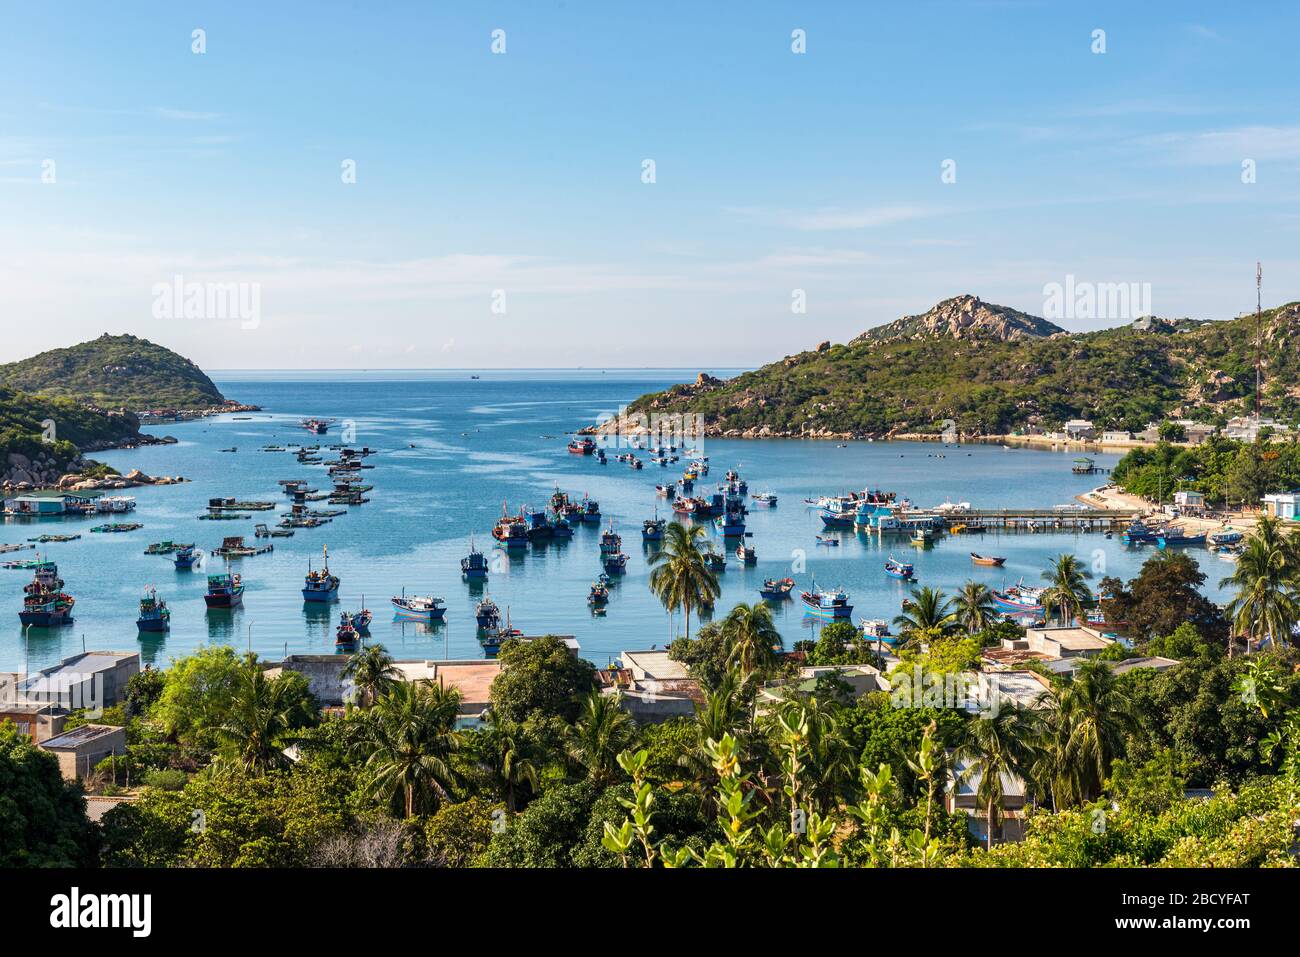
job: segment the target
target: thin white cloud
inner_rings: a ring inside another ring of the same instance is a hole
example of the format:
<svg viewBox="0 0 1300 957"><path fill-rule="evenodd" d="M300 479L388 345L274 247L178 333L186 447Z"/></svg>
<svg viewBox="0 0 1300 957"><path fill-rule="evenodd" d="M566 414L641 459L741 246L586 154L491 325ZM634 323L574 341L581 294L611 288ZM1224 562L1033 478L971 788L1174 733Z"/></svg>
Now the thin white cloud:
<svg viewBox="0 0 1300 957"><path fill-rule="evenodd" d="M1150 153L1158 160L1195 165L1239 164L1243 159L1266 160L1300 160L1300 126L1250 126L1233 129L1186 133L1173 132L1137 138L1130 143L1139 150Z"/></svg>

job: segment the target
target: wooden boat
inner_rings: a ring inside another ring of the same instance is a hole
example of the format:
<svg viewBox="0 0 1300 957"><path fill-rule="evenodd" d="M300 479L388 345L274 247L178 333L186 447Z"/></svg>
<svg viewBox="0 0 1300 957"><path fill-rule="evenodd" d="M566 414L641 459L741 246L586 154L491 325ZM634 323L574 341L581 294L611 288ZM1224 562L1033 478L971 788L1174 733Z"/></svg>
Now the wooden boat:
<svg viewBox="0 0 1300 957"><path fill-rule="evenodd" d="M769 491L753 493L751 497L755 501L761 504L771 507L777 505L778 499L777 495Z"/></svg>
<svg viewBox="0 0 1300 957"><path fill-rule="evenodd" d="M1243 541L1244 537L1243 533L1230 529L1228 529L1223 532L1216 533L1208 535L1208 542L1210 546L1220 548L1237 544Z"/></svg>
<svg viewBox="0 0 1300 957"><path fill-rule="evenodd" d="M791 578L777 579L767 579L759 590L762 598L769 599L779 600L788 598L795 585L795 581Z"/></svg>
<svg viewBox="0 0 1300 957"><path fill-rule="evenodd" d="M601 515L599 503L584 496L582 516L582 521L588 524L599 524L601 519Z"/></svg>
<svg viewBox="0 0 1300 957"><path fill-rule="evenodd" d="M248 557L273 551L274 546L270 544L258 546L245 545L244 536L228 536L223 539L222 545L212 551L214 555L225 557Z"/></svg>
<svg viewBox="0 0 1300 957"><path fill-rule="evenodd" d="M502 516L492 530L492 536L499 542L509 548L520 548L526 545L529 539L527 519L522 515L511 516L507 514L507 508L504 502Z"/></svg>
<svg viewBox="0 0 1300 957"><path fill-rule="evenodd" d="M337 600L340 583L339 577L330 573L328 563L328 551L327 546L323 546L323 568L319 571L312 569L309 561L309 570L305 578L302 595L305 602L331 602Z"/></svg>
<svg viewBox="0 0 1300 957"><path fill-rule="evenodd" d="M573 439L568 444L567 449L570 454L574 454L586 456L593 454L596 450L596 444L591 438Z"/></svg>
<svg viewBox="0 0 1300 957"><path fill-rule="evenodd" d="M141 523L111 523L92 527L89 531L93 533L123 533L133 531L143 527Z"/></svg>
<svg viewBox="0 0 1300 957"><path fill-rule="evenodd" d="M605 554L603 560L604 570L611 575L619 575L625 573L628 556L620 552L617 553Z"/></svg>
<svg viewBox="0 0 1300 957"><path fill-rule="evenodd" d="M970 556L973 563L980 566L1001 566L1006 562L1006 557L990 556L986 556L971 552Z"/></svg>
<svg viewBox="0 0 1300 957"><path fill-rule="evenodd" d="M175 567L179 569L191 568L201 560L202 553L196 549L192 544L178 549L174 556L173 561Z"/></svg>
<svg viewBox="0 0 1300 957"><path fill-rule="evenodd" d="M476 549L471 537L469 554L461 559L462 578L466 581L483 581L488 578L489 570L489 564L484 554Z"/></svg>
<svg viewBox="0 0 1300 957"><path fill-rule="evenodd" d="M347 624L360 634L368 634L373 618L372 612L364 608L357 612L349 612L345 611L340 613L340 625Z"/></svg>
<svg viewBox="0 0 1300 957"><path fill-rule="evenodd" d="M300 426L314 434L321 435L328 433L329 420L314 418L301 420Z"/></svg>
<svg viewBox="0 0 1300 957"><path fill-rule="evenodd" d="M244 586L240 575L227 572L208 576L205 600L208 608L224 609L231 608L241 604Z"/></svg>
<svg viewBox="0 0 1300 957"><path fill-rule="evenodd" d="M602 533L599 546L601 555L608 555L620 552L622 543L621 537L613 529L612 520L610 526Z"/></svg>
<svg viewBox="0 0 1300 957"><path fill-rule="evenodd" d="M824 537L822 536L816 536L816 541L818 545L821 545L833 547L838 547L840 543L838 539Z"/></svg>
<svg viewBox="0 0 1300 957"><path fill-rule="evenodd" d="M501 618L500 609L490 597L486 597L477 603L475 613L477 628L487 630L495 630L499 627Z"/></svg>
<svg viewBox="0 0 1300 957"><path fill-rule="evenodd" d="M164 599L159 598L155 588L150 587L139 602L139 615L137 619L137 631L154 633L167 631L170 627L170 612Z"/></svg>
<svg viewBox="0 0 1300 957"><path fill-rule="evenodd" d="M595 581L591 586L587 602L594 607L603 606L607 604L609 599L609 590L606 584L602 581Z"/></svg>
<svg viewBox="0 0 1300 957"><path fill-rule="evenodd" d="M726 563L725 555L711 549L703 553L702 557L706 567L715 572L725 571Z"/></svg>
<svg viewBox="0 0 1300 957"><path fill-rule="evenodd" d="M348 620L341 620L336 630L336 636L335 647L337 652L350 654L356 651L360 644L360 633Z"/></svg>
<svg viewBox="0 0 1300 957"><path fill-rule="evenodd" d="M850 618L853 609L847 593L842 590L822 591L814 583L811 589L800 594L806 615L826 619Z"/></svg>
<svg viewBox="0 0 1300 957"><path fill-rule="evenodd" d="M994 590L991 594L994 604L1003 611L1018 614L1026 614L1041 615L1044 610L1041 598L1046 589L1019 584L1002 591Z"/></svg>
<svg viewBox="0 0 1300 957"><path fill-rule="evenodd" d="M446 610L441 598L430 596L406 596L404 592L402 596L390 599L397 618L421 621L443 620Z"/></svg>
<svg viewBox="0 0 1300 957"><path fill-rule="evenodd" d="M891 556L884 564L884 569L887 575L897 579L909 581L914 579L914 565L910 563L898 561Z"/></svg>
<svg viewBox="0 0 1300 957"><path fill-rule="evenodd" d="M56 563L47 561L35 562L33 581L24 586L23 606L19 613L21 625L36 627L57 627L73 623L72 611L76 599L63 591L64 581L59 577Z"/></svg>
<svg viewBox="0 0 1300 957"><path fill-rule="evenodd" d="M743 542L737 546L735 552L736 558L743 564L747 566L751 566L756 564L756 549L752 546L746 546Z"/></svg>

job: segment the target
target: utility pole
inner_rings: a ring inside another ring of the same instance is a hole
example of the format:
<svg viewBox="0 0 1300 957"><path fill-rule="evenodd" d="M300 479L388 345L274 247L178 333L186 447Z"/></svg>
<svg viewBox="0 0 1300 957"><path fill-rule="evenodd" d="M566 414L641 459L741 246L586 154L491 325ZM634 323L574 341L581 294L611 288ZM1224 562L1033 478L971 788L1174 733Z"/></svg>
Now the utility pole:
<svg viewBox="0 0 1300 957"><path fill-rule="evenodd" d="M1255 414L1257 422L1261 417L1262 412L1261 395L1261 384L1262 380L1261 367L1262 343L1262 314L1261 303L1262 265L1257 260L1257 315L1255 368L1256 378Z"/></svg>

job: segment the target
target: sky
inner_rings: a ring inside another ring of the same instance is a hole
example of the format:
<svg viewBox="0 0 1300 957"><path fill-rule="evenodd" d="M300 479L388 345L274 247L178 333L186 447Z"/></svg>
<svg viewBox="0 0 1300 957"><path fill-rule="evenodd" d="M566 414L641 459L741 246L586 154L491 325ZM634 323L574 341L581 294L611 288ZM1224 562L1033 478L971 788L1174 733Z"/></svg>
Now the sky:
<svg viewBox="0 0 1300 957"><path fill-rule="evenodd" d="M1051 285L1129 284L1155 315L1226 319L1255 307L1255 263L1262 260L1264 306L1300 299L1300 106L1292 52L1300 11L1284 4L1150 3L911 2L430 2L0 3L0 361L110 333L132 333L173 348L207 368L750 367L867 329L964 293L1044 316ZM1119 324L1137 309L1109 306L1048 316L1071 331Z"/></svg>

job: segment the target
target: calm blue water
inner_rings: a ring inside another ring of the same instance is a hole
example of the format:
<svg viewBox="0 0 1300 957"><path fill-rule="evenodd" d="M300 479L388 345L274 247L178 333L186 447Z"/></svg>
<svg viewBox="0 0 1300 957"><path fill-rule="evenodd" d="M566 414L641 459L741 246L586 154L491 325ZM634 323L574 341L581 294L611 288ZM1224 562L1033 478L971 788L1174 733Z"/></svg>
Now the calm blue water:
<svg viewBox="0 0 1300 957"><path fill-rule="evenodd" d="M497 564L486 590L527 634L576 635L587 658L600 665L623 650L664 644L670 637L667 615L646 588L648 572L639 523L656 512L670 516L653 487L680 472L650 465L640 471L567 454L565 433L649 391L695 376L669 370L592 372L578 371L467 372L389 373L215 373L225 395L264 407L250 422L223 418L159 427L181 444L97 454L118 469L187 476L190 484L134 490L142 529L119 535L88 534L104 518L4 522L0 541L18 542L43 532L82 532L80 541L39 546L59 567L76 602L76 624L51 632L32 628L27 653L34 668L86 648L142 651L146 659L164 663L210 641L248 646L264 656L332 652L337 609L367 605L377 614L371 635L400 657L481 657L472 614L476 596L458 574L471 534L484 552L492 552L490 530L503 504L544 506L554 487L594 497L623 534L629 573L615 585L606 616L594 618L584 601L599 568L596 526L582 526L571 542L532 547ZM710 440L704 445L714 471L697 489L711 488L728 467L738 467L753 491L771 489L781 497L776 509L754 508L748 522L759 565L744 570L729 556L719 610L754 600L764 577L786 577L802 554L807 568L793 578L849 589L858 617L894 617L906 587L884 576L880 562L891 551L915 561L920 582L953 589L972 576L997 586L1020 578L1036 581L1049 558L1073 550L1101 573L1131 577L1146 555L1096 534L1011 534L944 538L928 551L842 532L838 549L815 545L822 525L804 497L872 486L894 490L921 506L965 500L978 507L1054 506L1093 486L1095 479L1070 474L1071 454L977 446L947 449L922 444ZM331 486L321 466L298 466L291 453L262 452L260 445L316 442L296 425L306 415L355 421L355 443L381 450L367 460L371 500L319 529L300 529L292 539L275 539L275 552L235 562L248 585L242 610L206 611L203 573L174 571L170 558L143 555L147 544L167 538L212 548L227 534L252 534L254 521L275 521L263 512L246 522L197 521L211 496L274 500L287 510L277 479L303 477L324 490ZM0 570L0 671L22 669L26 650L17 612L30 571ZM299 591L310 559L319 562L322 545L329 545L331 569L342 578L341 603L327 609L305 608ZM447 623L433 627L390 622L388 599L403 590L446 598ZM172 608L172 631L163 638L139 638L134 623L139 592L153 583ZM811 635L797 602L787 602L776 617L787 642ZM972 568L971 549L1009 556L1005 569ZM1197 553L1214 585L1231 567L1201 551Z"/></svg>

